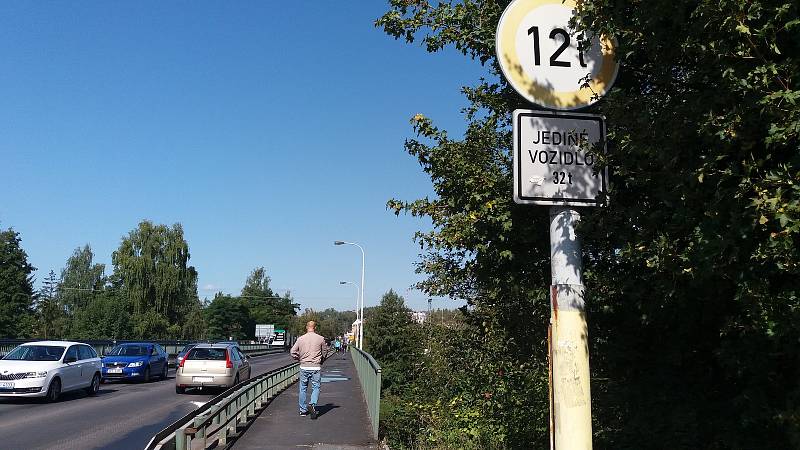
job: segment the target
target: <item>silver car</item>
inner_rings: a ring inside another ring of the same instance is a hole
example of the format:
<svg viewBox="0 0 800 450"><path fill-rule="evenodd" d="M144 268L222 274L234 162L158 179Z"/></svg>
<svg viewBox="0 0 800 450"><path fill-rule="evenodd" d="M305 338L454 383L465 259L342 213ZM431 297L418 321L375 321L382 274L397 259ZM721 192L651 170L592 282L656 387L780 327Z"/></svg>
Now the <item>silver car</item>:
<svg viewBox="0 0 800 450"><path fill-rule="evenodd" d="M189 388L195 387L200 388L208 387L219 388L229 388L251 377L251 368L249 360L237 347L229 344L198 344L187 353L181 360L177 361L176 378L176 393L183 394Z"/></svg>

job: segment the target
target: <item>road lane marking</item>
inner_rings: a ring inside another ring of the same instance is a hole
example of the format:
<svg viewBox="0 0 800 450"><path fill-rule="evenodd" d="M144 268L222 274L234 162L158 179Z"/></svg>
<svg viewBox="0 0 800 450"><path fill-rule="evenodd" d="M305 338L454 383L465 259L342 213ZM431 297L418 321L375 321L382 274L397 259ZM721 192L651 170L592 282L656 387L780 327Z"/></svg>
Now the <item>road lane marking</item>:
<svg viewBox="0 0 800 450"><path fill-rule="evenodd" d="M321 382L324 383L334 382L341 381L346 381L350 379L346 377L344 377L321 376Z"/></svg>

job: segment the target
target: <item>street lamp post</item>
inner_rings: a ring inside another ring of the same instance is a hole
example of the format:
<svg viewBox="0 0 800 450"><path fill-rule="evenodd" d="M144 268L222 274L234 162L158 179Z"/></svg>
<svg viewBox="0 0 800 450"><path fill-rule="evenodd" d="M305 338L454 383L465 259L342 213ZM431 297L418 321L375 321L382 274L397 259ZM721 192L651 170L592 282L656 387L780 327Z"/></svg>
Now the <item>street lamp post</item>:
<svg viewBox="0 0 800 450"><path fill-rule="evenodd" d="M362 320L359 316L359 303L360 289L357 283L346 281L340 281L339 284L342 285L351 285L355 287L357 296L356 299L356 307L355 311L356 315L356 322L360 331L362 324Z"/></svg>
<svg viewBox="0 0 800 450"><path fill-rule="evenodd" d="M350 245L357 246L361 251L362 255L362 259L360 291L360 313L361 323L359 328L358 345L358 349L363 349L363 340L364 318L364 283L365 261L365 254L364 250L362 246L358 244L353 242L339 241L335 241L333 245Z"/></svg>

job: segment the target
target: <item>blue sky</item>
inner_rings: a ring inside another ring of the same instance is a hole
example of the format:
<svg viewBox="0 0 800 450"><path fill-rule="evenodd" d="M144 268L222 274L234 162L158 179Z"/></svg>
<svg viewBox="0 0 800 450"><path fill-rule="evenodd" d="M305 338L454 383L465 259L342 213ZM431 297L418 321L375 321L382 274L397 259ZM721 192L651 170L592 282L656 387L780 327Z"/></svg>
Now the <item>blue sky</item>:
<svg viewBox="0 0 800 450"><path fill-rule="evenodd" d="M419 279L412 266L420 250L412 241L413 231L430 226L425 221L407 216L396 217L384 208L388 198L412 199L432 194L430 181L401 145L413 134L408 119L421 112L457 136L465 127L459 110L466 105L459 86L473 84L486 70L454 51L430 55L421 46L393 40L372 24L387 8L385 1L367 0L338 2L0 2L0 149L4 189L0 199L0 227L18 230L39 282L51 268L59 273L74 248L89 243L110 274L111 253L142 218L165 224L181 223L190 246L192 263L198 270L201 299L218 291L237 294L250 270L264 265L278 290L290 289L303 307L348 309L355 306L355 288L337 285L339 280L359 281L361 256L356 247L333 247L334 239L358 241L366 248L366 302L373 305L389 287L404 295L412 309L427 308L426 296L408 287ZM437 301L434 306L456 306L451 302Z"/></svg>

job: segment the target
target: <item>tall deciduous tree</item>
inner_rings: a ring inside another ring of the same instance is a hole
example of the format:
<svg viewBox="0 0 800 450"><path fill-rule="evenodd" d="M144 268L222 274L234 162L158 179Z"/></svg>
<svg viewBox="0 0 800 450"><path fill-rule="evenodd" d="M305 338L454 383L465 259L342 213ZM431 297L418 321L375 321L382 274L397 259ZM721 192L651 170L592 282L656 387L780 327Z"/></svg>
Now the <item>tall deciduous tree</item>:
<svg viewBox="0 0 800 450"><path fill-rule="evenodd" d="M61 272L59 287L59 295L67 312L72 315L79 309L87 304L93 297L93 292L103 288L105 265L93 262L94 254L90 246L87 244L82 247L76 248L68 259L64 268Z"/></svg>
<svg viewBox="0 0 800 450"><path fill-rule="evenodd" d="M613 184L608 208L582 211L585 273L588 297L596 443L601 448L795 448L800 447L800 297L798 244L800 239L800 21L797 3L783 0L683 1L659 0L642 4L626 1L586 0L579 3L576 27L587 32L605 32L618 38L621 68L616 87L592 111L607 115L610 154L602 162L611 169ZM549 254L547 209L515 205L511 197L511 110L530 106L504 82L494 55L494 36L498 20L508 1L492 2L473 0L439 2L390 0L390 10L376 23L390 35L410 42L419 39L432 53L450 46L485 65L488 78L462 90L471 104L465 109L468 126L463 138L453 138L420 113L411 120L418 137L405 142L407 150L430 176L437 196L409 202L390 201L393 210L431 218L434 230L416 235L425 252L418 269L430 276L419 286L429 293L467 299L475 344L493 356L477 365L504 375L471 380L486 386L486 398L468 395L462 400L506 418L496 430L509 442L533 442L534 447L546 447L546 429L539 420L517 420L513 417L520 397L504 383L513 379L530 401L524 408L532 417L547 417L547 403L540 388L548 375L543 337L548 315Z"/></svg>
<svg viewBox="0 0 800 450"><path fill-rule="evenodd" d="M421 354L422 346L420 327L411 319L411 310L405 305L404 298L391 289L382 296L379 306L372 308L368 317L365 312L364 341L365 350L382 363L383 375L383 387L390 392L405 384L415 376L416 372L414 364Z"/></svg>
<svg viewBox="0 0 800 450"><path fill-rule="evenodd" d="M130 302L135 334L140 337L150 338L152 333L163 335L175 332L180 333L180 328L169 328L183 322L197 296L197 273L194 267L188 265L190 257L188 244L184 238L182 226L178 223L170 227L163 225L158 225L146 220L140 223L137 228L124 237L119 247L112 255L114 274L120 281L120 293Z"/></svg>
<svg viewBox="0 0 800 450"><path fill-rule="evenodd" d="M36 311L38 318L37 336L54 339L64 337L65 332L64 327L66 324L64 310L59 293L59 281L54 271L51 269L48 275L43 281L36 304Z"/></svg>
<svg viewBox="0 0 800 450"><path fill-rule="evenodd" d="M352 330L352 324L355 319L355 313L350 311L339 311L329 308L322 311L316 311L312 309L306 309L303 314L296 318L295 326L290 330L298 335L304 334L306 330L306 325L308 321L313 320L317 323L317 333L329 339L344 335Z"/></svg>
<svg viewBox="0 0 800 450"><path fill-rule="evenodd" d="M252 321L248 330L248 335L252 335L255 331L250 331L250 327L254 330L255 324L275 324L277 329L285 328L293 323L298 307L293 301L290 294L279 296L270 288L270 278L262 266L254 269L248 277L241 293L242 302L248 307Z"/></svg>
<svg viewBox="0 0 800 450"><path fill-rule="evenodd" d="M243 302L241 298L235 297L221 293L217 293L212 301L205 309L205 320L207 324L207 333L209 338L216 339L233 339L238 340L246 338L253 335L255 330L250 331L247 328L251 322L251 320L247 306Z"/></svg>
<svg viewBox="0 0 800 450"><path fill-rule="evenodd" d="M205 339L208 331L207 322L203 310L203 306L199 300L193 303L186 317L186 320L182 328L181 338L185 339L192 340Z"/></svg>
<svg viewBox="0 0 800 450"><path fill-rule="evenodd" d="M312 308L306 308L303 313L299 315L295 321L292 331L298 336L303 335L306 331L306 324L310 321L319 322L319 313ZM317 333L325 336L318 327Z"/></svg>
<svg viewBox="0 0 800 450"><path fill-rule="evenodd" d="M26 252L22 249L20 234L10 228L0 232L0 337L7 338L17 338L31 336L33 329L33 306L34 294L32 273L36 270L28 261Z"/></svg>
<svg viewBox="0 0 800 450"><path fill-rule="evenodd" d="M118 287L111 285L94 293L81 308L77 309L71 319L70 336L80 339L128 339L135 336L130 310L124 297L120 295ZM150 335L142 335L145 339L166 338L175 338L171 336L165 336L163 332ZM157 331L164 331L163 327Z"/></svg>

